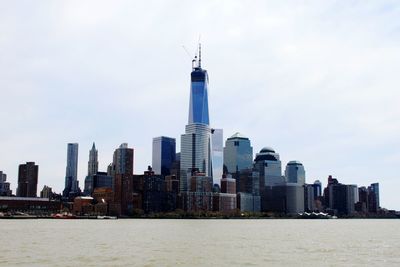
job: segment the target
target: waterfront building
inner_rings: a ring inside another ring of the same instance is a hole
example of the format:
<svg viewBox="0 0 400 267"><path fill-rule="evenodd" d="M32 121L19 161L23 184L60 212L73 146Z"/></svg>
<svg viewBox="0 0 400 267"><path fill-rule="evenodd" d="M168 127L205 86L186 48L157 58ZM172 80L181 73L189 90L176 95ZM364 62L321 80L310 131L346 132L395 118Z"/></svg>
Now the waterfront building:
<svg viewBox="0 0 400 267"><path fill-rule="evenodd" d="M152 149L152 167L155 174L160 174L165 176L171 174L172 163L176 160L176 142L174 138L163 136L153 138Z"/></svg>
<svg viewBox="0 0 400 267"><path fill-rule="evenodd" d="M176 210L178 203L179 185L179 179L175 176L177 175L170 175L165 177L166 186L167 202L166 211L172 211Z"/></svg>
<svg viewBox="0 0 400 267"><path fill-rule="evenodd" d="M78 143L68 143L67 146L67 163L66 170L65 183L65 187L63 193L63 197L72 199L74 195L75 196L80 193L78 178L77 179L78 165Z"/></svg>
<svg viewBox="0 0 400 267"><path fill-rule="evenodd" d="M221 193L217 194L215 194L217 201L213 206L214 209L223 213L228 213L233 212L236 210L237 206L236 185L236 181L237 180L233 179L231 175L226 176L224 175L221 180Z"/></svg>
<svg viewBox="0 0 400 267"><path fill-rule="evenodd" d="M181 135L181 150L180 173L180 186L181 192L185 192L189 191L191 175L191 170L196 169L203 173L208 177L212 177L212 166L211 143L211 130L209 124L208 101L208 75L206 70L202 69L201 64L201 49L199 49L199 58L195 58L192 63L191 82L188 125L185 128L185 134Z"/></svg>
<svg viewBox="0 0 400 267"><path fill-rule="evenodd" d="M11 196L12 194L12 190L10 188L10 184L11 183L7 182L7 175L1 171L0 172L0 196Z"/></svg>
<svg viewBox="0 0 400 267"><path fill-rule="evenodd" d="M237 199L238 201L237 207L242 211L257 212L261 212L260 183L260 177L259 172L253 169L241 169L237 175L236 182L236 187L238 195Z"/></svg>
<svg viewBox="0 0 400 267"><path fill-rule="evenodd" d="M223 157L223 129L211 129L211 133L212 153L212 171L213 183L218 185L219 181L219 177L222 177L223 173L223 162L224 164Z"/></svg>
<svg viewBox="0 0 400 267"><path fill-rule="evenodd" d="M304 187L304 208L306 212L311 212L315 210L316 210L315 199L314 195L315 197L314 189L315 189L313 184L305 184Z"/></svg>
<svg viewBox="0 0 400 267"><path fill-rule="evenodd" d="M263 199L263 208L265 211L269 211L291 215L293 215L304 212L304 186L296 183L284 183L278 184L266 188L265 202Z"/></svg>
<svg viewBox="0 0 400 267"><path fill-rule="evenodd" d="M261 209L263 211L267 211L270 205L266 202L272 200L268 195L267 191L271 190L270 187L283 184L285 180L284 176L282 176L281 163L279 155L273 148L269 147L265 147L257 153L254 161L254 169L259 172L260 182Z"/></svg>
<svg viewBox="0 0 400 267"><path fill-rule="evenodd" d="M378 212L379 208L380 208L379 195L379 183L373 183L368 187L369 199L369 212L374 212L374 213Z"/></svg>
<svg viewBox="0 0 400 267"><path fill-rule="evenodd" d="M94 212L94 208L93 197L85 196L79 196L74 198L73 213L77 215L89 215L93 213Z"/></svg>
<svg viewBox="0 0 400 267"><path fill-rule="evenodd" d="M221 193L236 194L236 180L232 178L232 176L228 174L229 175L224 175L221 180Z"/></svg>
<svg viewBox="0 0 400 267"><path fill-rule="evenodd" d="M57 201L49 200L48 198L26 197L20 197L0 196L0 212L11 212L9 213L18 212L26 212L30 214L43 215L49 215L53 213L59 212L61 208L61 202Z"/></svg>
<svg viewBox="0 0 400 267"><path fill-rule="evenodd" d="M238 192L237 195L237 208L241 210L239 211L246 212L260 212L261 210L261 203L260 205L261 200L259 195L255 195L248 193L242 192Z"/></svg>
<svg viewBox="0 0 400 267"><path fill-rule="evenodd" d="M112 176L108 175L107 172L97 172L96 174L92 175L86 177L85 180L84 194L87 196L91 196L93 192L96 188L112 188L113 186L112 180Z"/></svg>
<svg viewBox="0 0 400 267"><path fill-rule="evenodd" d="M355 191L356 185L347 185L339 183L328 185L329 197L329 208L334 211L335 214L340 215L350 215L354 213L356 200Z"/></svg>
<svg viewBox="0 0 400 267"><path fill-rule="evenodd" d="M248 169L252 168L253 162L253 149L250 142L249 138L248 138L241 134L237 132L226 140L224 150L224 165L227 172L231 174L236 178L236 173L240 172L241 170Z"/></svg>
<svg viewBox="0 0 400 267"><path fill-rule="evenodd" d="M122 143L114 152L113 159L113 163L109 167L108 172L112 177L113 181L114 199L113 203L109 206L111 214L119 216L122 215L131 215L133 212L133 176L134 156L134 152L133 148L129 148L127 143Z"/></svg>
<svg viewBox="0 0 400 267"><path fill-rule="evenodd" d="M213 210L213 195L214 197L213 188L213 181L212 177L204 175L204 173L194 172L191 176L189 180L189 191L181 193L183 203L182 205L183 209L190 212L211 211Z"/></svg>
<svg viewBox="0 0 400 267"><path fill-rule="evenodd" d="M147 172L145 172L143 183L143 197L142 202L143 208L142 208L145 213L154 213L163 212L167 210L167 202L166 185L165 181L164 176L155 174L150 168Z"/></svg>
<svg viewBox="0 0 400 267"><path fill-rule="evenodd" d="M37 193L38 175L39 166L34 164L36 163L34 162L26 162L26 164L19 164L18 180L17 197L37 197Z"/></svg>
<svg viewBox="0 0 400 267"><path fill-rule="evenodd" d="M306 184L305 183L305 171L304 167L302 163L298 161L290 161L286 166L285 175L286 181L289 183L296 183L302 185Z"/></svg>

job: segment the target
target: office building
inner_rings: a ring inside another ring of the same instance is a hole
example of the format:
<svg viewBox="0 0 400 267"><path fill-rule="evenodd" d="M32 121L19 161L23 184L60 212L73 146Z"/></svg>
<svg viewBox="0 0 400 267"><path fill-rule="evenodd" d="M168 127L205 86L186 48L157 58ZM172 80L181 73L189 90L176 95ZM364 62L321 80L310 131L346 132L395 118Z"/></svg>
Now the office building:
<svg viewBox="0 0 400 267"><path fill-rule="evenodd" d="M211 129L212 157L212 171L213 183L215 184L219 184L219 181L223 174L223 129Z"/></svg>
<svg viewBox="0 0 400 267"><path fill-rule="evenodd" d="M106 172L97 172L96 174L92 175L86 177L85 180L84 194L87 196L91 196L95 189L98 188L111 188L113 187L112 180L113 180L111 175L110 177Z"/></svg>
<svg viewBox="0 0 400 267"><path fill-rule="evenodd" d="M356 185L347 185L339 183L328 185L329 197L329 208L334 211L334 213L341 216L344 215L350 215L354 213L355 209L356 197L354 192L357 187Z"/></svg>
<svg viewBox="0 0 400 267"><path fill-rule="evenodd" d="M145 213L152 213L165 212L167 209L167 198L166 185L164 176L155 174L150 168L145 174L143 178L143 189L142 208Z"/></svg>
<svg viewBox="0 0 400 267"><path fill-rule="evenodd" d="M247 169L251 169L253 164L253 149L250 142L249 138L248 138L241 134L237 132L226 140L224 150L224 165L227 172L231 174L236 178L236 174L242 170Z"/></svg>
<svg viewBox="0 0 400 267"><path fill-rule="evenodd" d="M304 186L296 183L284 183L278 184L266 188L266 193L262 201L262 205L263 211L270 211L278 213L282 213L290 215L293 215L304 212Z"/></svg>
<svg viewBox="0 0 400 267"><path fill-rule="evenodd" d="M304 167L302 163L298 161L290 161L286 166L285 175L286 181L289 183L296 183L300 185L304 185L305 183L305 171Z"/></svg>
<svg viewBox="0 0 400 267"><path fill-rule="evenodd" d="M17 197L37 197L38 172L39 166L34 164L36 163L34 162L26 162L28 163L19 165L18 180Z"/></svg>
<svg viewBox="0 0 400 267"><path fill-rule="evenodd" d="M212 166L211 143L211 130L209 125L208 102L208 76L207 71L201 68L201 49L199 53L199 58L195 58L192 63L191 84L189 110L189 117L188 124L185 128L185 134L181 135L181 146L180 177L180 186L181 192L185 192L189 191L190 179L192 175L191 170L196 169L208 177L212 177Z"/></svg>
<svg viewBox="0 0 400 267"><path fill-rule="evenodd" d="M67 163L66 170L65 183L65 187L63 193L63 197L67 198L71 198L70 199L79 194L80 190L79 188L79 184L77 176L78 168L78 143L68 143L67 148Z"/></svg>
<svg viewBox="0 0 400 267"><path fill-rule="evenodd" d="M317 198L322 196L322 184L319 180L315 180L317 181L314 181L313 185L314 191L314 199L318 199Z"/></svg>
<svg viewBox="0 0 400 267"><path fill-rule="evenodd" d="M283 175L282 177L281 163L280 159L279 154L275 152L275 150L269 147L265 147L258 152L254 161L254 166L256 170L260 173L260 185L265 187L266 186L273 186L285 182Z"/></svg>
<svg viewBox="0 0 400 267"><path fill-rule="evenodd" d="M1 171L0 172L0 196L11 196L12 194L12 190L10 188L10 184L11 183L7 182L7 175Z"/></svg>
<svg viewBox="0 0 400 267"><path fill-rule="evenodd" d="M237 203L237 208L242 211L251 212L260 212L261 210L260 184L260 179L259 172L252 169L244 169L240 170L236 179Z"/></svg>
<svg viewBox="0 0 400 267"><path fill-rule="evenodd" d="M304 187L304 210L307 212L311 212L315 210L316 210L315 200L314 195L315 197L314 189L314 185L312 184L305 184Z"/></svg>
<svg viewBox="0 0 400 267"><path fill-rule="evenodd" d="M372 183L368 188L368 210L369 212L374 213L378 212L379 208L380 208L379 197L379 183Z"/></svg>
<svg viewBox="0 0 400 267"><path fill-rule="evenodd" d="M236 180L232 178L231 174L227 176L224 175L221 180L221 192L217 194L215 194L213 206L214 210L224 213L230 213L235 211L237 207L236 185Z"/></svg>
<svg viewBox="0 0 400 267"><path fill-rule="evenodd" d="M174 138L162 136L160 137L153 138L152 151L152 168L155 174L160 174L164 176L171 174L172 165L176 159L176 142Z"/></svg>
<svg viewBox="0 0 400 267"><path fill-rule="evenodd" d="M113 163L109 166L108 175L112 176L113 181L114 199L113 203L110 206L110 213L117 216L124 215L133 215L133 176L134 156L134 152L133 148L129 148L127 143L122 143L114 152L113 159Z"/></svg>

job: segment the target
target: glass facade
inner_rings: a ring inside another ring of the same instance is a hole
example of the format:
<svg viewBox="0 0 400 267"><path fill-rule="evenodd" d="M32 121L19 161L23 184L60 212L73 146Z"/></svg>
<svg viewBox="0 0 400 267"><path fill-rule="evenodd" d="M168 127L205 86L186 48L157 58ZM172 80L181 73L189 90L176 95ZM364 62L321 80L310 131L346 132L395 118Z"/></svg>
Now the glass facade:
<svg viewBox="0 0 400 267"><path fill-rule="evenodd" d="M188 180L190 177L189 173L194 169L196 169L200 172L205 174L208 176L212 176L211 163L211 130L209 126L204 124L190 124L186 125L185 134L181 135L181 150L180 173L181 191L188 191Z"/></svg>
<svg viewBox="0 0 400 267"><path fill-rule="evenodd" d="M174 138L162 136L160 137L153 138L152 155L152 167L155 174L167 175L171 175L171 167L176 158L176 142Z"/></svg>
<svg viewBox="0 0 400 267"><path fill-rule="evenodd" d="M77 174L78 162L78 143L69 143L67 146L67 165L66 169L65 186L63 193L64 196L68 196L71 192L75 193L79 190Z"/></svg>
<svg viewBox="0 0 400 267"><path fill-rule="evenodd" d="M211 130L212 136L211 134L212 152L212 171L213 183L215 184L219 184L221 178L223 173L223 129L213 129Z"/></svg>
<svg viewBox="0 0 400 267"><path fill-rule="evenodd" d="M244 136L239 133L235 133L235 134L226 140L224 150L224 164L226 168L227 172L233 174L242 170L248 169L252 168L253 154L253 149L248 138Z"/></svg>
<svg viewBox="0 0 400 267"><path fill-rule="evenodd" d="M301 185L304 185L305 183L305 171L304 167L301 162L297 161L291 161L287 164L285 172L286 181L289 183L297 183Z"/></svg>
<svg viewBox="0 0 400 267"><path fill-rule="evenodd" d="M191 87L190 96L189 113L189 117L188 124L198 123L205 124L209 125L208 97L208 76L207 71L199 67L195 67L191 74Z"/></svg>

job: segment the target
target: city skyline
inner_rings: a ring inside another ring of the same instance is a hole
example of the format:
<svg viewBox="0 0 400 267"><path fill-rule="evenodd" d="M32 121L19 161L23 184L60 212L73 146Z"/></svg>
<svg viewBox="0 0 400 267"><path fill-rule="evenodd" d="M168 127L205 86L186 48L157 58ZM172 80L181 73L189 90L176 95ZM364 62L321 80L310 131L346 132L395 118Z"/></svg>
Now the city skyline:
<svg viewBox="0 0 400 267"><path fill-rule="evenodd" d="M168 36L160 34L165 27L173 28L179 24L177 20L168 21L167 25L149 24L143 26L149 34L134 26L127 26L131 16L116 17L125 8L136 15L133 4L111 7L104 4L82 6L84 11L76 11L74 4L53 5L28 15L21 11L14 22L1 10L0 22L21 33L15 35L4 28L0 29L5 37L0 43L1 51L9 51L0 65L2 72L0 78L1 98L6 100L0 107L0 118L3 123L0 141L2 152L0 170L6 173L14 194L17 185L18 163L32 161L40 166L38 189L47 184L60 194L64 187L66 156L65 144L76 142L80 145L78 178L81 189L87 172L88 152L94 141L99 152L99 170L104 171L112 160L112 153L120 143L127 142L135 151L134 173L142 173L151 163L152 138L161 135L175 138L179 147L179 138L187 121L188 100L188 59L180 45L185 44L191 53L197 41L197 32L202 34L204 57L211 76L209 93L211 124L224 130L225 139L238 131L250 138L255 153L270 145L280 154L283 168L291 159L304 163L307 183L319 179L324 183L330 174L346 183L364 185L380 182L381 206L391 209L400 209L400 201L395 190L400 184L396 171L399 160L399 112L396 101L400 96L395 87L400 83L394 72L400 56L398 47L399 35L397 31L399 7L382 4L316 4L286 11L278 4L266 3L269 8L265 15L255 11L250 22L235 23L235 18L242 14L246 17L263 4L259 2L253 6L243 6L238 2L225 9L223 5L208 3L194 11L184 4L183 9L193 11L194 21L188 20L188 26L180 26L180 32L170 31ZM94 28L110 23L114 26L123 25L121 32L109 28L105 30L117 44L98 43L104 36ZM222 19L232 23L226 30L213 12L205 14L206 8L220 10ZM195 26L200 17L206 20L217 19L214 30L211 24ZM154 17L168 13L168 7L162 5L152 13ZM26 96L29 101L23 102L24 108L16 111L17 101ZM16 4L9 3L4 10L18 11ZM48 15L55 10L63 15L58 18ZM93 32L93 40L84 37L86 32ZM25 24L32 21L32 34ZM85 12L93 8L94 12L87 18ZM323 18L326 10L336 10L329 13L328 18ZM28 37L24 43L20 41L22 37ZM49 50L41 50L41 44ZM170 71L165 71L166 64Z"/></svg>

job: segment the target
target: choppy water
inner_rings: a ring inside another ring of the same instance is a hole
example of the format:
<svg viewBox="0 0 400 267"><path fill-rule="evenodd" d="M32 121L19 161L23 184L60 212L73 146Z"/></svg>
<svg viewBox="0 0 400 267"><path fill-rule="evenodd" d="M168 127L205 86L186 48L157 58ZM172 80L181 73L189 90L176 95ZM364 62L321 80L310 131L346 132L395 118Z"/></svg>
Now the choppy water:
<svg viewBox="0 0 400 267"><path fill-rule="evenodd" d="M0 266L178 266L324 266L400 266L400 220L162 220L131 219L127 220L0 220Z"/></svg>

